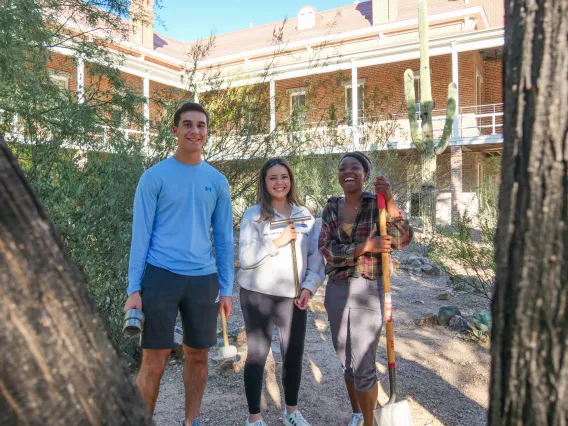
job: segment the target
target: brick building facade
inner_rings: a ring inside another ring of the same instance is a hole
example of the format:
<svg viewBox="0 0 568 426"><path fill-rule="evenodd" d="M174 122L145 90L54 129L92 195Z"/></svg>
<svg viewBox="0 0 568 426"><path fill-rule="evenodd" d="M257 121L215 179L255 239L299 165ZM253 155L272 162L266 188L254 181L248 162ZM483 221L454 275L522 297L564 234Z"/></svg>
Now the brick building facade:
<svg viewBox="0 0 568 426"><path fill-rule="evenodd" d="M230 76L233 86L261 83L267 92L267 113L271 119L270 131L289 118L294 108L303 107L306 111L306 127L313 121L329 119L329 112L332 108L339 118L338 123L346 128L353 125L355 115L359 124L376 120L379 113L391 114L402 129L392 137L402 156L413 150L408 135L408 122L404 100L403 74L406 69L419 71L419 53L417 24L418 0L371 0L321 12L306 5L295 18L217 36L215 46L207 57L198 64L198 73L214 67L222 76ZM454 80L458 85L458 107L454 132L448 149L438 159L440 196L439 221L446 222L466 207L482 175L483 162L490 156L501 154L502 90L503 3L491 0L428 0L430 35L430 61L435 133L441 130L445 113L448 84ZM120 67L128 83L148 99L145 114L150 122L161 115L158 99L172 87L180 91L180 98L205 99L208 87L198 87L198 93L193 94L180 82L186 57L196 42L183 43L153 32L153 2L133 0L131 8L150 8L144 12L147 19L131 24L131 41L118 41L109 47L125 54L127 59ZM73 57L71 49L59 48L53 51L49 64L54 81L79 96L92 82L88 81L88 65ZM278 54L271 42L271 37L278 28L286 45ZM269 82L259 77L269 60L274 62L274 70ZM381 100L380 108L370 100L378 93ZM308 79L315 90L306 90ZM144 129L146 139L151 137L148 129ZM359 147L357 139L352 142L355 149ZM353 91L354 82L360 89Z"/></svg>

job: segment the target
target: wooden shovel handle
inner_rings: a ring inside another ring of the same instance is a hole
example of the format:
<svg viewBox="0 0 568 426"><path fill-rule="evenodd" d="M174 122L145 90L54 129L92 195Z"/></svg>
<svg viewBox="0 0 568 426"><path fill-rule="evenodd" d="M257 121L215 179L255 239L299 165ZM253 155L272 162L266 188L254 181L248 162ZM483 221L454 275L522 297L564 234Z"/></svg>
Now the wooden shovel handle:
<svg viewBox="0 0 568 426"><path fill-rule="evenodd" d="M389 368L395 368L396 364L394 346L394 330L392 314L392 303L390 277L390 253L381 253L383 278L384 298L384 308L386 327L387 353L388 364ZM387 231L386 200L383 193L377 193L377 197L379 212L379 228L380 236L386 236L388 235Z"/></svg>

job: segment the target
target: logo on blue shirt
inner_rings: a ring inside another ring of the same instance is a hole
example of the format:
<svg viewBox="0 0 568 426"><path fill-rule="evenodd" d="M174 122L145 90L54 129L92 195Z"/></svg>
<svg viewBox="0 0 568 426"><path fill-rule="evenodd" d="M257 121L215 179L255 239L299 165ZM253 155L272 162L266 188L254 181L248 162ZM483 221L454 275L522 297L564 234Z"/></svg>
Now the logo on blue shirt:
<svg viewBox="0 0 568 426"><path fill-rule="evenodd" d="M205 186L205 190L211 192L212 192L212 188L207 186Z"/></svg>

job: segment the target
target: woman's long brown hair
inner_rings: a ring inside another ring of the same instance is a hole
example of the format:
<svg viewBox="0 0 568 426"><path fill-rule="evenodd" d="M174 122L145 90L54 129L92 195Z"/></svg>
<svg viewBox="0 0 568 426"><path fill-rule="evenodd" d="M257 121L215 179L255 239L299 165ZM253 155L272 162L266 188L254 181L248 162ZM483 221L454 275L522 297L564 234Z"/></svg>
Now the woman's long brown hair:
<svg viewBox="0 0 568 426"><path fill-rule="evenodd" d="M279 157L275 157L267 160L262 168L258 178L257 195L257 202L261 207L260 217L257 221L259 224L265 220L273 220L275 214L272 204L272 198L267 189L265 180L269 169L276 165L282 165L287 169L290 179L290 188L287 196L287 200L289 203L301 206L304 204L299 201L296 190L295 178L291 167L287 161Z"/></svg>

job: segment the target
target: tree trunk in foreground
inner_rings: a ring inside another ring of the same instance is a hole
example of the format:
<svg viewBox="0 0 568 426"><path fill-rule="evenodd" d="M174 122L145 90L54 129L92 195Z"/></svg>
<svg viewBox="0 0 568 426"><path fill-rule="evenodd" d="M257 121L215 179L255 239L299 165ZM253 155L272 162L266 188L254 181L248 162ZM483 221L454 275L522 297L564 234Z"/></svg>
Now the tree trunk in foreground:
<svg viewBox="0 0 568 426"><path fill-rule="evenodd" d="M489 422L491 426L514 425L564 426L568 423L568 115L568 0L513 0L506 3L506 39L504 59L504 147L499 220L496 239L497 276L493 304L492 359Z"/></svg>
<svg viewBox="0 0 568 426"><path fill-rule="evenodd" d="M152 421L128 374L125 363L121 361L89 296L87 286L72 263L47 216L1 136L0 137L0 425L151 425Z"/></svg>

